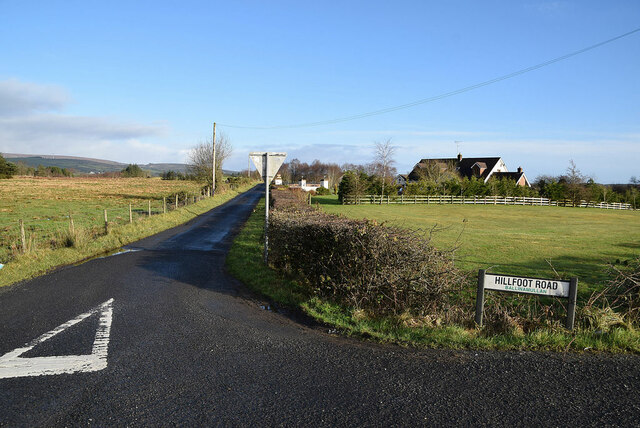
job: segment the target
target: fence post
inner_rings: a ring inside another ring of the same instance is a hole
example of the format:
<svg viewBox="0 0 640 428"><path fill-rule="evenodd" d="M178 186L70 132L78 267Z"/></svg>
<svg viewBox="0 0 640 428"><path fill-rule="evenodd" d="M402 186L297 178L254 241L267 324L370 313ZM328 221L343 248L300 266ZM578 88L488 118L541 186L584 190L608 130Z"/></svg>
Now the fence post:
<svg viewBox="0 0 640 428"><path fill-rule="evenodd" d="M476 308L475 323L482 328L483 322L484 295L485 270L481 268L478 272L477 297L476 298Z"/></svg>
<svg viewBox="0 0 640 428"><path fill-rule="evenodd" d="M179 208L178 207L178 195L176 192L175 199L175 209Z"/></svg>
<svg viewBox="0 0 640 428"><path fill-rule="evenodd" d="M130 202L129 207L129 223L133 223L132 212L132 205Z"/></svg>
<svg viewBox="0 0 640 428"><path fill-rule="evenodd" d="M163 213L166 214L167 210L166 201L166 197L163 197Z"/></svg>
<svg viewBox="0 0 640 428"><path fill-rule="evenodd" d="M26 252L26 239L24 227L24 222L21 218L19 221L20 232L21 238L21 245L22 253L25 254Z"/></svg>
<svg viewBox="0 0 640 428"><path fill-rule="evenodd" d="M151 200L149 200L148 203L148 215L150 218L151 214Z"/></svg>
<svg viewBox="0 0 640 428"><path fill-rule="evenodd" d="M566 328L569 330L573 330L575 318L575 313L577 297L578 280L577 276L570 279L569 299L567 311L568 311L567 317Z"/></svg>
<svg viewBox="0 0 640 428"><path fill-rule="evenodd" d="M104 209L104 214L105 230L105 234L108 234L109 232L108 226L108 222L107 209Z"/></svg>
<svg viewBox="0 0 640 428"><path fill-rule="evenodd" d="M69 227L71 234L75 234L75 231L73 219L71 211L69 211Z"/></svg>

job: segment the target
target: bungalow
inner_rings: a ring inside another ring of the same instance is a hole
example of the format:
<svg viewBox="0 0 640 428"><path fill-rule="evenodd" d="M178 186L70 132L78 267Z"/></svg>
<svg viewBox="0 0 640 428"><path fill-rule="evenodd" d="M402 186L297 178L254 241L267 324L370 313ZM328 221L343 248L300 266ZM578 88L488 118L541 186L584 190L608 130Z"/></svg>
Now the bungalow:
<svg viewBox="0 0 640 428"><path fill-rule="evenodd" d="M486 183L491 178L507 178L516 181L517 185L531 187L530 183L526 177L522 168L518 167L517 172L509 172L503 160L499 157L463 158L460 153L456 158L421 159L416 165L408 176L408 182L415 182L429 173L429 169L437 168L441 174L448 170L455 170L460 176L469 178L474 177L481 179Z"/></svg>

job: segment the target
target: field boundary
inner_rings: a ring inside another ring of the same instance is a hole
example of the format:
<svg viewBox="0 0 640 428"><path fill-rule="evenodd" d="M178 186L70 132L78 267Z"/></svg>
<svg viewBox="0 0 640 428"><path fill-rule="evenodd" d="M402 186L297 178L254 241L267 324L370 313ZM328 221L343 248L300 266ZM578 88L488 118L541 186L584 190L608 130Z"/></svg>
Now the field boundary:
<svg viewBox="0 0 640 428"><path fill-rule="evenodd" d="M555 206L608 209L619 210L636 210L631 204L625 203L599 203L587 201L580 201L580 203L575 203L570 200L555 201L547 198L537 197L514 197L492 196L463 196L441 195L363 195L359 196L349 195L343 197L342 205L381 204L439 204L480 205L509 205L532 206Z"/></svg>

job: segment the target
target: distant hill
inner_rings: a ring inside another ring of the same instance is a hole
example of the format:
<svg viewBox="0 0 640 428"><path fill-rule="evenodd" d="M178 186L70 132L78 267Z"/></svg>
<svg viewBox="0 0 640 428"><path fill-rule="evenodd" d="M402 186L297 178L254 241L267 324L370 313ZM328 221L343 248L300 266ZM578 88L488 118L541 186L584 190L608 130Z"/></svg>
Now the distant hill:
<svg viewBox="0 0 640 428"><path fill-rule="evenodd" d="M70 169L79 174L85 174L122 171L128 164L121 163L107 160L79 157L51 155L41 155L21 154L3 153L4 157L14 163L21 162L31 167L35 167L42 165L46 167L53 166ZM168 170L185 173L188 165L179 163L151 163L147 164L138 164L142 169L150 171L152 175L160 175Z"/></svg>

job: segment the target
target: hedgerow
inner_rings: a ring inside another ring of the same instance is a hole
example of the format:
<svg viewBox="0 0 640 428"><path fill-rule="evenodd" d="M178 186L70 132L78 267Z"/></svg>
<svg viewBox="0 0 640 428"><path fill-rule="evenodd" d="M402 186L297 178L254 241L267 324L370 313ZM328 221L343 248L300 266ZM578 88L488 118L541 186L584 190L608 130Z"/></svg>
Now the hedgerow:
<svg viewBox="0 0 640 428"><path fill-rule="evenodd" d="M285 190L282 194L274 194L274 209L270 218L270 263L277 269L295 277L308 286L315 294L358 309L366 309L381 315L409 312L418 316L444 312L454 306L453 300L466 282L463 274L453 264L453 251L439 251L432 246L429 237L420 232L379 224L374 221L349 219L316 211L301 204L294 205L295 194L287 195ZM450 310L446 318L457 318L460 314Z"/></svg>

